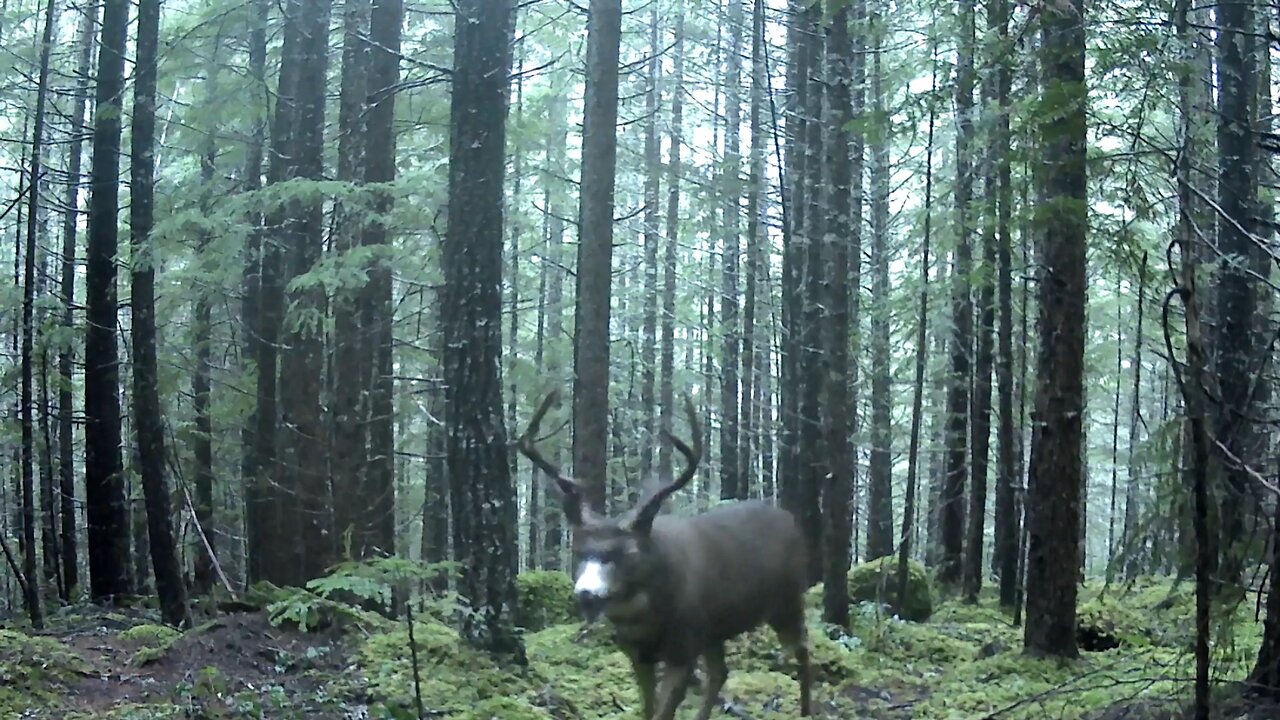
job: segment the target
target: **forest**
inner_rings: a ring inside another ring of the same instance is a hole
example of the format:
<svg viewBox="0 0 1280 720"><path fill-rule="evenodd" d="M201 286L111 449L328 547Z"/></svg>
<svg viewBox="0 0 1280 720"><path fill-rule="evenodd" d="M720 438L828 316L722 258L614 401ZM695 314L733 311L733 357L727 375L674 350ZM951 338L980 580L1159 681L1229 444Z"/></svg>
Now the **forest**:
<svg viewBox="0 0 1280 720"><path fill-rule="evenodd" d="M955 0L0 0L0 260L12 275L0 298L0 719L123 720L260 718L510 720L867 718L1140 720L1280 717L1280 438L1276 426L1280 161L1280 10L1259 0Z"/></svg>

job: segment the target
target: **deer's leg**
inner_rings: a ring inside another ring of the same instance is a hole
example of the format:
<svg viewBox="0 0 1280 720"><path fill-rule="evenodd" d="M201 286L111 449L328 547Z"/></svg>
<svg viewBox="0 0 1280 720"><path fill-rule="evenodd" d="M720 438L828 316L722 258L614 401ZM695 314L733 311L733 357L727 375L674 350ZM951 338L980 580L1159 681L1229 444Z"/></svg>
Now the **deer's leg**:
<svg viewBox="0 0 1280 720"><path fill-rule="evenodd" d="M640 692L644 719L650 720L655 710L656 680L656 663L641 661L635 654L630 657L634 676Z"/></svg>
<svg viewBox="0 0 1280 720"><path fill-rule="evenodd" d="M786 627L774 627L780 641L789 651L793 652L797 660L801 698L800 699L800 716L806 717L811 715L811 672L809 638L802 619L798 628L793 624Z"/></svg>
<svg viewBox="0 0 1280 720"><path fill-rule="evenodd" d="M692 663L677 663L665 662L662 677L658 692L658 705L656 713L649 720L673 720L677 708L683 702L692 677Z"/></svg>
<svg viewBox="0 0 1280 720"><path fill-rule="evenodd" d="M708 720L714 708L721 690L727 678L728 673L723 644L714 644L707 647L703 655L706 664L707 680L704 690L704 695L701 707L695 720Z"/></svg>

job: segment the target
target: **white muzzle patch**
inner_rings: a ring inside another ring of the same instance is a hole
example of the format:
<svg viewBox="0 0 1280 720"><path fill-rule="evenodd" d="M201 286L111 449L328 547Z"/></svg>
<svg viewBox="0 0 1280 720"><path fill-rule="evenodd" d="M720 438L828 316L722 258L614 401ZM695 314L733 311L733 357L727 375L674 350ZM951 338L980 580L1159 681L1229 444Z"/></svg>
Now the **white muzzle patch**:
<svg viewBox="0 0 1280 720"><path fill-rule="evenodd" d="M607 597L610 590L610 584L611 566L598 560L590 559L581 564L575 581L574 592L580 597L586 597L600 599Z"/></svg>

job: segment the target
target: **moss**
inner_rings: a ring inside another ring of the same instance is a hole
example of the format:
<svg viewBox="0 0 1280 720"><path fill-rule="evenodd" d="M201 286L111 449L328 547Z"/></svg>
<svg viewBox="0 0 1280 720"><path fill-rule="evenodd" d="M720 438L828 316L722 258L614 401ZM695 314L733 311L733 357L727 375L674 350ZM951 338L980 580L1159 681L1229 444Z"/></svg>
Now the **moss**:
<svg viewBox="0 0 1280 720"><path fill-rule="evenodd" d="M164 657L173 645L182 635L179 631L167 626L155 624L140 624L121 632L119 638L134 647L135 651L129 663L135 667L141 667L156 661Z"/></svg>
<svg viewBox="0 0 1280 720"><path fill-rule="evenodd" d="M903 607L898 607L896 574L898 565L896 556L890 556L859 565L852 569L848 577L849 596L852 602L870 602L888 605L893 613L904 619L915 622L925 622L931 617L934 607L933 597L927 572L923 566L914 560L908 560L907 591Z"/></svg>
<svg viewBox="0 0 1280 720"><path fill-rule="evenodd" d="M573 597L573 581L564 573L556 571L530 571L519 574L516 580L518 599L520 626L530 631L538 631L553 625L573 622L578 616L577 610Z"/></svg>
<svg viewBox="0 0 1280 720"><path fill-rule="evenodd" d="M465 645L455 630L434 620L417 618L414 624L422 697L434 715L447 718L459 717L482 701L502 697L522 698L530 696L530 684L518 673L509 668L500 668L488 656ZM390 707L412 708L414 699L414 679L407 628L402 624L394 630L372 634L362 645L357 653L356 664L361 671L361 688Z"/></svg>
<svg viewBox="0 0 1280 720"><path fill-rule="evenodd" d="M472 708L458 716L459 720L549 720L553 716L543 709L535 707L525 700L520 698L501 697L483 700Z"/></svg>
<svg viewBox="0 0 1280 720"><path fill-rule="evenodd" d="M21 717L32 710L58 708L65 694L63 690L79 676L95 674L95 670L89 663L57 641L49 638L28 636L20 632L0 629L0 718Z"/></svg>
<svg viewBox="0 0 1280 720"><path fill-rule="evenodd" d="M629 663L621 651L616 649L605 626L599 623L586 632L578 625L556 625L526 637L527 656L536 676L550 678L557 693L572 701L581 718L638 717L640 707L640 698Z"/></svg>
<svg viewBox="0 0 1280 720"><path fill-rule="evenodd" d="M128 629L120 634L121 639L141 645L156 646L170 644L181 635L179 631L168 626L155 624L141 624Z"/></svg>
<svg viewBox="0 0 1280 720"><path fill-rule="evenodd" d="M287 599L291 594L290 590L281 588L267 581L260 581L251 585L244 593L240 601L249 606L263 609L272 604Z"/></svg>

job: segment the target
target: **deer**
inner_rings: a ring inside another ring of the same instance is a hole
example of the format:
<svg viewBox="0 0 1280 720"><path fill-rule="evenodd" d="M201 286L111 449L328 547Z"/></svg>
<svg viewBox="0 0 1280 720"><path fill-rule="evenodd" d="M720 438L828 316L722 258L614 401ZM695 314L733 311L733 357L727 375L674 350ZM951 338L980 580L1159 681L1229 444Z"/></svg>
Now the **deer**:
<svg viewBox="0 0 1280 720"><path fill-rule="evenodd" d="M684 405L692 432L692 447L664 428L663 434L687 462L679 476L649 492L636 506L616 517L607 517L585 502L585 483L565 473L541 454L534 443L543 417L558 399L558 391L548 393L517 442L518 450L553 481L560 492L562 511L570 527L575 601L587 628L603 617L611 626L614 644L630 661L646 720L672 720L692 682L696 661L702 657L707 677L697 720L708 720L728 676L725 642L767 623L798 664L801 716L810 716L810 643L806 628L804 595L808 587L806 541L792 512L756 499L725 503L691 516L660 513L665 500L685 487L695 475L702 456L701 433L692 401L685 394Z"/></svg>

